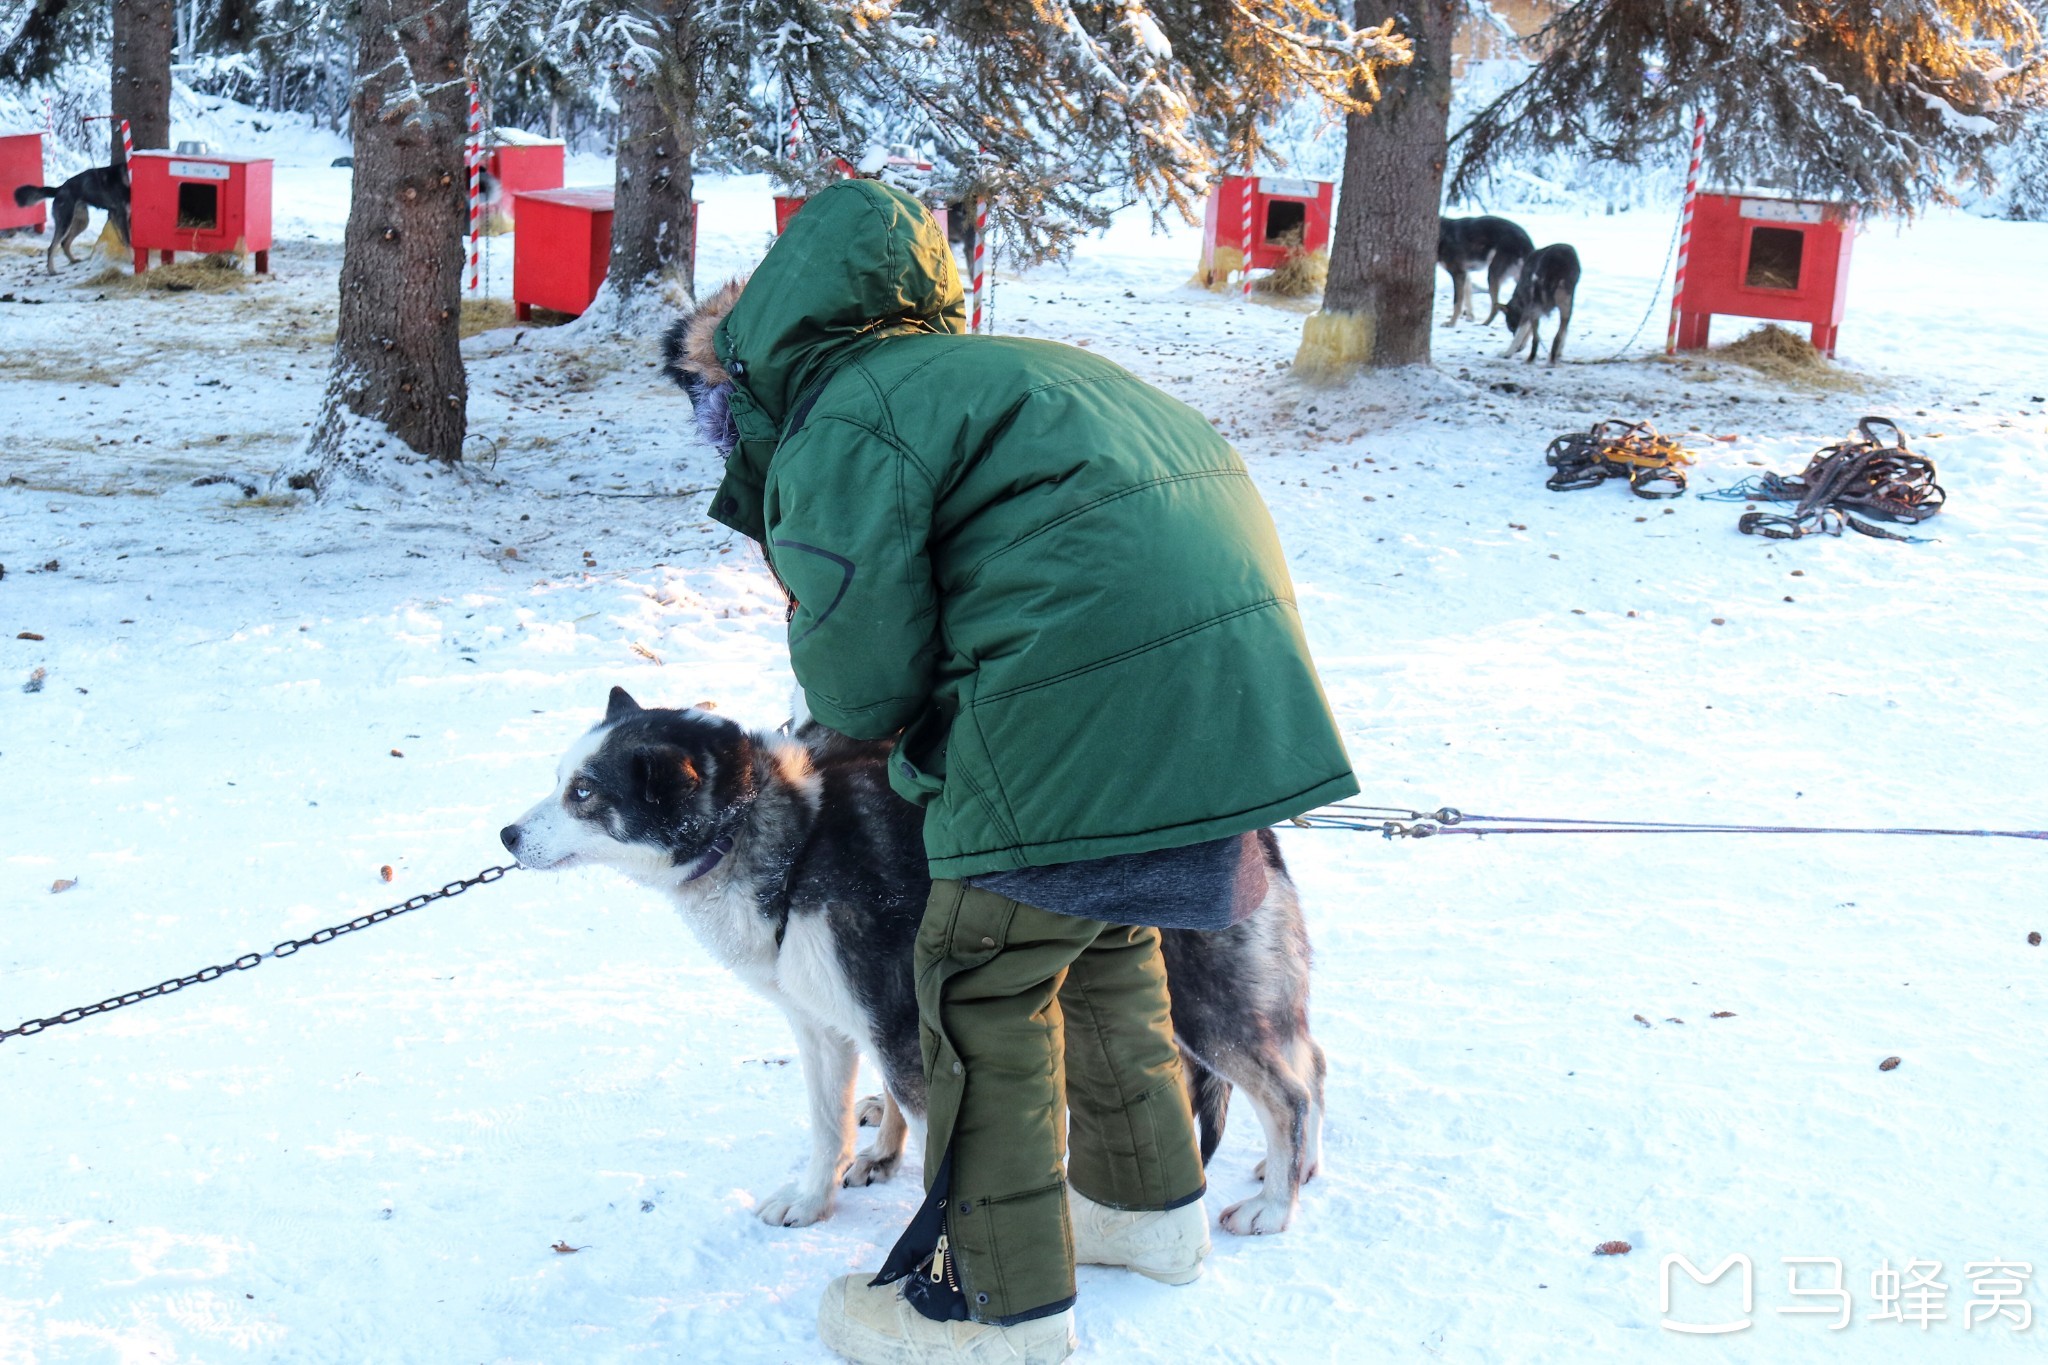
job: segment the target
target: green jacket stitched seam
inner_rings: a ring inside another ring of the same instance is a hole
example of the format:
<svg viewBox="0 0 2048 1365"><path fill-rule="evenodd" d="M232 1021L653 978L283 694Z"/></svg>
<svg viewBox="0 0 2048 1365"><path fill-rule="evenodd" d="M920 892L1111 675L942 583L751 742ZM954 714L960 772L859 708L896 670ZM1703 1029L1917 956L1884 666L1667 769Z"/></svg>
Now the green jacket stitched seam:
<svg viewBox="0 0 2048 1365"><path fill-rule="evenodd" d="M1018 539L988 553L968 570L962 580L962 587L971 586L984 568L1000 557L1062 527L1067 523L1126 497L1149 491L1173 483L1213 478L1244 478L1249 481L1249 472L1240 466L1184 472L1161 476L1107 493L1040 526Z"/></svg>
<svg viewBox="0 0 2048 1365"><path fill-rule="evenodd" d="M1094 662L1076 667L1050 677L975 698L976 710L989 703L1006 700L1025 693L1052 686L1079 676L1124 662L1215 626L1277 605L1294 606L1292 600L1271 596L1254 603L1245 605Z"/></svg>

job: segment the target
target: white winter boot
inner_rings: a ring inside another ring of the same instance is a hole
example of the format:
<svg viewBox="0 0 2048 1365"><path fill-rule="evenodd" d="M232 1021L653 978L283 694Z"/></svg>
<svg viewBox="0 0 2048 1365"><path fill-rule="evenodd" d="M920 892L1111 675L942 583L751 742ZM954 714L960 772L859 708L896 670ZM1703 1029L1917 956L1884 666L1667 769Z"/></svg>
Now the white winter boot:
<svg viewBox="0 0 2048 1365"><path fill-rule="evenodd" d="M1189 1283L1201 1275L1202 1261L1211 1251L1206 1212L1201 1200L1166 1211L1125 1211L1098 1204L1069 1187L1068 1197L1076 1263L1125 1267L1160 1282L1177 1285Z"/></svg>
<svg viewBox="0 0 2048 1365"><path fill-rule="evenodd" d="M1077 1348L1072 1308L1057 1314L1007 1326L965 1321L939 1321L925 1317L903 1297L905 1280L874 1287L868 1273L835 1279L827 1288L819 1312L819 1333L824 1346L857 1365L1057 1365Z"/></svg>

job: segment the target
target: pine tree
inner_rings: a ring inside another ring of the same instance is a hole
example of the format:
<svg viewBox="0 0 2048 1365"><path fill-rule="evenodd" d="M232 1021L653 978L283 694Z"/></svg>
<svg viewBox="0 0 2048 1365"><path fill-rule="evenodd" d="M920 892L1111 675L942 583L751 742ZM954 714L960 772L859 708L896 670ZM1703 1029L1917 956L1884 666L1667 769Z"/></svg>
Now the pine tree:
<svg viewBox="0 0 2048 1365"><path fill-rule="evenodd" d="M174 44L174 0L113 0L110 75L110 163L122 159L121 120L129 121L131 142L136 149L162 149L170 147L171 62Z"/></svg>
<svg viewBox="0 0 2048 1365"><path fill-rule="evenodd" d="M1952 202L1958 185L1986 182L1991 152L2018 132L2027 111L2048 104L2048 50L2043 47L2038 11L2025 0L1877 0L1865 7L1846 7L1820 0L1579 0L1540 33L1533 69L1460 132L1453 194L1469 192L1517 154L1567 148L1627 166L1679 156L1696 109L1710 118L1705 173L1708 182L1775 186L1805 195L1853 201L1878 211L1908 214L1929 203Z"/></svg>
<svg viewBox="0 0 2048 1365"><path fill-rule="evenodd" d="M703 106L708 140L730 164L773 172L799 189L815 188L833 157L857 164L872 147L906 141L928 146L936 165L927 187L935 198L987 197L1013 257L1026 262L1060 254L1133 197L1191 216L1218 168L1245 164L1259 152L1266 120L1307 90L1352 113L1369 109L1380 69L1406 60L1407 44L1390 22L1354 28L1308 0L960 0L723 0L710 6L713 55L754 59L707 62ZM806 156L794 164L786 156L784 128L793 109L800 122Z"/></svg>
<svg viewBox="0 0 2048 1365"><path fill-rule="evenodd" d="M459 345L462 238L465 222L468 12L466 0L362 0L354 97L353 188L344 248L336 345L311 450L321 463L317 479L323 487L334 476L373 474L384 459L459 461L466 428L466 380Z"/></svg>
<svg viewBox="0 0 2048 1365"><path fill-rule="evenodd" d="M1341 192L1322 307L1306 321L1296 371L1310 379L1334 378L1362 364L1380 367L1429 362L1439 213L1451 95L1451 41L1460 9L1459 0L1417 0L1399 7L1391 0L1357 0L1357 22L1390 18L1402 8L1414 55L1408 67L1387 77L1380 101L1368 115L1349 115Z"/></svg>
<svg viewBox="0 0 2048 1365"><path fill-rule="evenodd" d="M662 44L660 59L620 73L620 113L615 166L615 212L607 281L623 312L631 309L635 299L672 282L686 293L694 292L695 224L692 197L693 155L696 138L696 72L689 56L689 15L680 3L651 37Z"/></svg>
<svg viewBox="0 0 2048 1365"><path fill-rule="evenodd" d="M0 10L0 79L25 81L51 76L69 57L102 48L106 40L108 9L89 0L25 0Z"/></svg>
<svg viewBox="0 0 2048 1365"><path fill-rule="evenodd" d="M2029 0L1883 0L1855 10L1817 0L1577 0L1536 37L1531 72L1451 139L1460 156L1449 186L1452 197L1470 196L1517 154L1565 152L1630 166L1681 157L1694 109L1710 115L1707 176L1725 183L1767 185L1899 213L1951 199L1957 184L1989 180L1988 154L2016 132L2025 113L2048 102L2048 59ZM1426 132L1409 122L1407 86L1392 88L1379 114L1349 123L1345 185L1323 312L1308 321L1297 366L1306 374L1334 377L1359 366L1397 365L1428 360L1435 229L1418 211L1395 224L1378 204L1392 199L1436 202L1444 180L1449 32L1434 0L1413 16L1417 61L1400 81L1431 79ZM1380 13L1381 0L1359 0L1360 24ZM1351 207L1369 196L1375 208Z"/></svg>

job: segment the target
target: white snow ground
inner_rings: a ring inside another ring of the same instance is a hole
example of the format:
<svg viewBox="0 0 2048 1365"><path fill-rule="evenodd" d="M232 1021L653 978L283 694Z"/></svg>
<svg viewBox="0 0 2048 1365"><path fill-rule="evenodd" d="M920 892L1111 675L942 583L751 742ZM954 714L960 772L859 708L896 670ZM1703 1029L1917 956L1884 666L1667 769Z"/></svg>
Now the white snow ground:
<svg viewBox="0 0 2048 1365"><path fill-rule="evenodd" d="M1792 389L1722 362L1657 360L1661 311L1624 362L1606 364L1649 303L1668 218L1523 218L1586 259L1578 330L1558 370L1500 359L1502 334L1439 330L1437 369L1311 391L1286 377L1300 315L1185 288L1196 237L1127 220L1071 267L1000 282L1001 327L1091 345L1197 405L1238 443L1271 504L1368 801L1508 814L2020 828L2048 825L2043 727L2048 324L2018 296L2037 287L2048 228L1940 215L1859 239L1842 354L1863 394ZM1313 1023L1331 1058L1325 1166L1284 1235L1217 1239L1208 1275L1186 1290L1084 1268L1079 1323L1086 1360L1986 1360L2038 1358L2047 1324L1965 1323L1969 1261L2023 1261L2048 1278L2048 1132L2041 846L1994 840L1541 837L1389 843L1365 834L1285 833L1318 950ZM0 241L0 411L7 434L0 525L0 1024L56 1012L298 936L499 861L496 829L536 798L611 686L773 723L788 691L779 609L758 560L701 515L716 463L653 368L653 348L538 330L488 332L467 344L478 469L322 505L244 498L292 461L323 380L347 183L325 141L280 148L277 278L232 295L100 296L83 265L50 282L26 241ZM0 1049L0 1362L816 1360L815 1301L828 1277L875 1264L914 1204L916 1178L846 1194L835 1219L805 1231L763 1227L751 1209L800 1164L804 1118L790 1034L649 895L601 874L519 875L313 952ZM1701 433L1696 489L1798 467L1866 410L1899 416L1952 494L1928 544L1744 539L1732 505L1542 489L1547 438L1614 414ZM771 220L760 182L706 182L706 280L759 255ZM1742 1317L1731 1279L1658 1303L1663 1256L1711 1268L1733 1252L1755 1264L1753 1326L1706 1339L1661 1328ZM1874 1320L1873 1271L1938 1260L1947 1316L1926 1328ZM1791 1256L1839 1257L1855 1321L1783 1314ZM1260 1142L1243 1107L1212 1169L1212 1213L1249 1192Z"/></svg>

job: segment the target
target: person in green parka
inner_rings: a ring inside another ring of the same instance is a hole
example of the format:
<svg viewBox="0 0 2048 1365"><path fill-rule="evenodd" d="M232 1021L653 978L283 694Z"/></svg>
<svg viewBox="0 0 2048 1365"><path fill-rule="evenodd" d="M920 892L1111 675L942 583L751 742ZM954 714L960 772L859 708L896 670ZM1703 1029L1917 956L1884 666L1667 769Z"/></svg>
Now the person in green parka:
<svg viewBox="0 0 2048 1365"><path fill-rule="evenodd" d="M1222 929L1256 909L1267 886L1256 830L1358 790L1312 664L1274 525L1242 462L1199 413L1087 350L1037 339L964 335L963 290L943 231L915 198L878 182L851 180L813 196L749 278L726 286L671 334L671 368L691 393L700 428L728 457L711 515L759 544L790 599L790 659L810 718L857 738L893 737L891 784L922 807L933 888L916 946L915 977L929 1099L925 1203L877 1276L846 1276L828 1287L819 1316L824 1343L852 1361L1056 1361L1073 1350L1074 1263L1122 1265L1172 1284L1195 1279L1208 1249L1203 1173L1171 1025L1158 928Z"/></svg>

